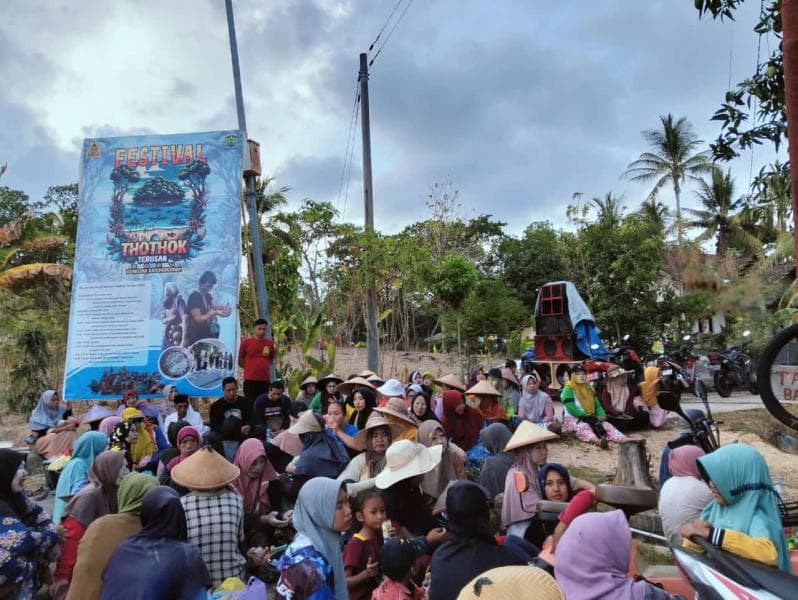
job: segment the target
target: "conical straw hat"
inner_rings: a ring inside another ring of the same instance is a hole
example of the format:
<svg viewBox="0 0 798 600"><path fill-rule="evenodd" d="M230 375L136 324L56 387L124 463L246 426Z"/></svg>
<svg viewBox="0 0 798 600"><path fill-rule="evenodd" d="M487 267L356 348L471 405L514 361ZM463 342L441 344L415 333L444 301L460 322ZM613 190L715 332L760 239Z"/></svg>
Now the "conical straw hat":
<svg viewBox="0 0 798 600"><path fill-rule="evenodd" d="M485 380L481 380L476 384L466 391L466 395L481 395L501 397L501 393L496 390L495 387Z"/></svg>
<svg viewBox="0 0 798 600"><path fill-rule="evenodd" d="M377 376L378 375L374 372L370 370L366 369L359 374L359 378L360 377L367 380L373 377Z"/></svg>
<svg viewBox="0 0 798 600"><path fill-rule="evenodd" d="M319 383L316 377L312 375L311 375L309 376L303 380L299 387L302 389L307 385L312 383L313 384Z"/></svg>
<svg viewBox="0 0 798 600"><path fill-rule="evenodd" d="M465 392L465 387L461 381L453 374L448 374L438 379L435 379L434 382L439 385L446 385L454 388L461 391L461 392Z"/></svg>
<svg viewBox="0 0 798 600"><path fill-rule="evenodd" d="M210 448L202 448L178 464L174 466L171 472L171 477L174 482L191 490L206 491L222 488L236 480L240 474L240 469L228 461L221 455Z"/></svg>
<svg viewBox="0 0 798 600"><path fill-rule="evenodd" d="M545 441L555 440L560 437L556 434L551 432L535 424L528 421L523 421L518 427L513 435L505 447L504 451L510 451L525 446L531 445Z"/></svg>

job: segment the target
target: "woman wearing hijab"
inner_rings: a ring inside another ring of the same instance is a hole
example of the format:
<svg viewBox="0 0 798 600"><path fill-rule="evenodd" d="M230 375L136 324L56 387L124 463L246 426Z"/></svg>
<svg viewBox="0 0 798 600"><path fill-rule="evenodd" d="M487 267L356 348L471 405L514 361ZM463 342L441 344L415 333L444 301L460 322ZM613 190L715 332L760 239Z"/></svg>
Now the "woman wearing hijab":
<svg viewBox="0 0 798 600"><path fill-rule="evenodd" d="M505 424L499 423L494 423L480 431L480 438L487 451L491 454L485 461L480 473L479 484L487 490L490 498L494 498L500 493L504 492L506 476L508 471L513 465L515 458L513 454L505 451L505 447L511 438L512 434Z"/></svg>
<svg viewBox="0 0 798 600"><path fill-rule="evenodd" d="M31 445L34 453L48 460L62 454L68 454L75 441L77 424L63 421L63 416L67 408L65 404L59 401L59 394L54 390L46 390L41 395L36 406L31 415L28 426L32 433L26 441Z"/></svg>
<svg viewBox="0 0 798 600"><path fill-rule="evenodd" d="M705 455L701 448L693 445L684 445L671 450L666 458L669 477L661 486L658 507L664 533L671 546L678 547L682 546L682 538L679 531L683 525L699 518L703 510L713 500L708 485L702 480L698 467L697 459Z"/></svg>
<svg viewBox="0 0 798 600"><path fill-rule="evenodd" d="M657 403L656 396L660 380L658 368L652 366L644 368L644 380L639 384L640 394L642 398L642 403L638 400L636 405L648 412L649 421L652 428L659 428L664 424L668 413L661 408Z"/></svg>
<svg viewBox="0 0 798 600"><path fill-rule="evenodd" d="M309 410L302 414L298 422L286 431L299 435L304 447L293 465L293 475L306 480L315 477L337 477L344 469L349 461L349 456L341 443L324 429L324 422L321 415L311 410Z"/></svg>
<svg viewBox="0 0 798 600"><path fill-rule="evenodd" d="M101 516L91 523L81 539L78 548L77 558L72 575L72 579L67 596L67 600L93 600L99 597L102 583L101 576L112 553L125 539L140 532L141 526L140 514L143 497L149 490L158 485L156 478L148 474L130 473L123 478L119 486L117 497L118 513Z"/></svg>
<svg viewBox="0 0 798 600"><path fill-rule="evenodd" d="M525 554L523 541L509 537L504 546L498 546L489 524L490 506L485 490L473 482L459 481L450 487L446 495L446 510L449 526L449 536L433 554L430 570L432 574L428 600L453 600L467 582L477 575L495 567L527 564L531 558L531 547Z"/></svg>
<svg viewBox="0 0 798 600"><path fill-rule="evenodd" d="M176 439L178 450L177 456L173 457L166 466L163 474L159 479L159 484L169 486L176 490L181 497L189 493L189 490L173 482L171 475L172 469L197 451L200 446L200 438L199 434L193 426L184 426L178 433Z"/></svg>
<svg viewBox="0 0 798 600"><path fill-rule="evenodd" d="M438 445L443 447L440 464L435 468L424 475L421 484L422 491L428 496L437 500L451 481L465 479L466 454L453 443L449 442L441 424L436 419L423 422L418 431L418 442L428 448Z"/></svg>
<svg viewBox="0 0 798 600"><path fill-rule="evenodd" d="M106 418L101 421L97 431L104 434L110 439L116 425L122 421L121 417L113 415Z"/></svg>
<svg viewBox="0 0 798 600"><path fill-rule="evenodd" d="M365 428L367 422L369 417L376 406L376 401L374 393L371 389L364 386L356 388L353 393L352 402L354 410L349 417L348 422L355 427L359 431Z"/></svg>
<svg viewBox="0 0 798 600"><path fill-rule="evenodd" d="M235 490L242 498L244 510L244 525L247 547L268 545L267 527L285 527L288 523L283 520L277 519L277 511L272 509L272 501L270 497L270 483L278 479L278 475L269 461L264 450L263 444L259 440L251 438L243 442L239 448L233 464L240 469L239 477L231 484ZM275 500L275 507L279 509L279 503Z"/></svg>
<svg viewBox="0 0 798 600"><path fill-rule="evenodd" d="M123 541L112 554L102 575L102 586L100 598L104 600L148 600L154 598L168 598L176 600L194 600L205 597L211 584L210 576L198 550L187 542L188 538L185 512L176 491L164 486L155 486L144 495L140 511L142 528L139 533Z"/></svg>
<svg viewBox="0 0 798 600"><path fill-rule="evenodd" d="M485 420L489 422L507 422L508 418L505 407L499 402L503 394L498 390L487 380L482 380L466 391L466 397L470 399L475 399L475 407L482 415Z"/></svg>
<svg viewBox="0 0 798 600"><path fill-rule="evenodd" d="M355 441L358 446L366 450L354 457L337 477L339 481L351 481L355 482L347 485L347 492L350 497L357 495L361 491L375 487L375 477L384 469L386 462L386 451L401 432L401 426L390 423L379 413L375 412L370 417L364 429L355 436Z"/></svg>
<svg viewBox="0 0 798 600"><path fill-rule="evenodd" d="M0 598L15 598L21 600L29 600L33 598L40 587L41 577L44 573L42 566L48 564L50 554L58 542L56 527L45 510L38 504L30 500L24 491L22 485L27 474L24 467L25 457L21 453L8 449L0 449Z"/></svg>
<svg viewBox="0 0 798 600"><path fill-rule="evenodd" d="M63 512L67 504L65 498L71 498L87 484L89 470L96 457L105 450L108 445L108 438L100 432L86 432L76 441L71 458L61 472L55 492L53 520L56 524L60 523Z"/></svg>
<svg viewBox="0 0 798 600"><path fill-rule="evenodd" d="M561 398L565 409L564 422L566 429L575 433L581 441L595 444L606 450L609 441L619 443L625 441L626 437L606 420L606 414L597 399L596 393L591 384L587 382L584 367L576 364L568 382L562 387Z"/></svg>
<svg viewBox="0 0 798 600"><path fill-rule="evenodd" d="M123 391L119 407L117 408L116 415L121 417L124 410L130 407L130 408L134 407L138 402L138 397L136 391L131 389Z"/></svg>
<svg viewBox="0 0 798 600"><path fill-rule="evenodd" d="M439 422L439 418L435 414L431 407L431 397L429 393L423 389L421 385L414 384L408 387L407 396L410 403L412 415L421 423L432 420Z"/></svg>
<svg viewBox="0 0 798 600"><path fill-rule="evenodd" d="M518 417L538 425L555 433L559 433L561 429L560 425L555 419L553 404L551 397L539 388L539 379L536 373L531 373L524 376L521 383L521 393L518 405Z"/></svg>
<svg viewBox="0 0 798 600"><path fill-rule="evenodd" d="M547 463L539 468L539 485L543 500L555 502L568 503L567 507L553 520L538 519L532 522L535 524L528 529L525 538L530 541L538 547L544 547L544 542L549 541L548 550L553 553L561 538L574 519L592 508L596 502L595 494L590 490L575 490L573 486L574 480L563 465L556 463Z"/></svg>
<svg viewBox="0 0 798 600"><path fill-rule="evenodd" d="M66 590L59 592L64 587L68 588L72 577L73 568L77 559L78 545L90 524L96 519L106 514L117 512L117 497L118 485L122 478L129 473L124 456L118 451L105 451L98 455L92 464L88 476L89 483L69 501L63 513L61 524L64 531L64 537L58 562L53 576L55 581L52 587L53 597L60 597Z"/></svg>
<svg viewBox="0 0 798 600"><path fill-rule="evenodd" d="M135 442L131 442L131 446L130 450L133 469L139 471L146 468L157 449L154 439L150 431L146 427L144 420L144 414L139 410L135 408L126 408L121 415L123 421L130 423L131 428L135 428L137 433Z"/></svg>
<svg viewBox="0 0 798 600"><path fill-rule="evenodd" d="M725 446L697 459L699 470L708 484L713 501L704 508L700 519L689 522L682 527L680 532L684 539L683 546L699 552L700 548L688 539L694 535L706 538L715 546L744 558L779 568L787 573L791 572L790 558L785 539L775 492L768 467L762 455L752 446L740 443Z"/></svg>
<svg viewBox="0 0 798 600"><path fill-rule="evenodd" d="M132 460L132 446L138 441L138 427L131 423L126 421L120 421L115 426L109 440L110 449L123 453L127 463L128 469L134 471L134 464Z"/></svg>
<svg viewBox="0 0 798 600"><path fill-rule="evenodd" d="M443 424L446 431L457 446L467 453L479 440L479 435L485 420L482 413L466 404L464 397L458 390L447 390L442 394L443 412Z"/></svg>
<svg viewBox="0 0 798 600"><path fill-rule="evenodd" d="M542 497L539 481L538 465L544 463L547 455L546 441L559 438L556 434L525 420L519 426L506 446L505 451L514 451L514 461L505 478L501 523L509 535L524 536L537 512L537 506ZM519 493L516 487L516 473L521 473L527 480L527 488L523 493Z"/></svg>
<svg viewBox="0 0 798 600"><path fill-rule="evenodd" d="M422 385L424 378L423 374L420 371L416 370L410 373L408 381L408 385Z"/></svg>
<svg viewBox="0 0 798 600"><path fill-rule="evenodd" d="M180 450L178 446L177 437L178 433L185 427L191 426L187 421L180 420L170 423L167 432L167 438L169 442L169 447L160 453L158 468L155 476L160 481L163 476L167 471L166 467L172 460L180 455Z"/></svg>
<svg viewBox="0 0 798 600"><path fill-rule="evenodd" d="M614 510L609 512L593 512L581 515L575 519L561 539L556 553L555 577L567 600L670 600L681 599L645 581L637 581L628 575L632 540L630 528L622 511Z"/></svg>
<svg viewBox="0 0 798 600"><path fill-rule="evenodd" d="M342 558L340 535L351 526L351 511L347 498L347 494L341 482L323 477L318 477L306 482L299 494L293 518L293 524L297 534L277 564L280 576L275 589L277 598L312 598L316 600L348 599L346 576Z"/></svg>

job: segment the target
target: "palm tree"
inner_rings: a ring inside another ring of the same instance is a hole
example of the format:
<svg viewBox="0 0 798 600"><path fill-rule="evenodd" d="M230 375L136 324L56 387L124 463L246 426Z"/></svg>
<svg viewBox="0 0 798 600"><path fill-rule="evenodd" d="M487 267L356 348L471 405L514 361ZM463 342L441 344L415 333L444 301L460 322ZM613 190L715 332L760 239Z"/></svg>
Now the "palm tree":
<svg viewBox="0 0 798 600"><path fill-rule="evenodd" d="M623 206L621 206L622 198L618 198L613 196L612 192L607 192L603 198L596 197L592 198L591 202L598 211L598 221L605 224L612 225L617 225L622 218Z"/></svg>
<svg viewBox="0 0 798 600"><path fill-rule="evenodd" d="M656 227L658 231L665 231L667 225L668 209L664 204L655 199L647 199L642 202L639 211L638 211L642 218Z"/></svg>
<svg viewBox="0 0 798 600"><path fill-rule="evenodd" d="M652 151L642 153L639 158L631 163L623 175L633 181L645 182L656 181L648 197L652 201L666 184L672 184L675 197L677 244L681 245L681 190L685 181L700 182L702 174L708 172L711 168L706 151L694 153L695 149L704 142L696 137L689 122L684 116L675 121L671 113L660 117L662 130L646 130L641 133Z"/></svg>
<svg viewBox="0 0 798 600"><path fill-rule="evenodd" d="M791 201L791 179L788 165L776 161L767 171L763 168L757 179L760 183L758 191L755 196L761 205L768 207L772 214L773 225L779 233L788 231L788 222L792 208Z"/></svg>
<svg viewBox="0 0 798 600"><path fill-rule="evenodd" d="M704 209L684 209L695 218L686 224L689 228L704 228L695 241L701 243L716 236L716 256L725 258L731 246L755 255L761 254L762 242L746 230L745 223L740 214L734 212L743 207L744 198L734 199L734 182L729 171L725 172L717 167L712 167L710 181L702 180L696 193L702 204Z"/></svg>

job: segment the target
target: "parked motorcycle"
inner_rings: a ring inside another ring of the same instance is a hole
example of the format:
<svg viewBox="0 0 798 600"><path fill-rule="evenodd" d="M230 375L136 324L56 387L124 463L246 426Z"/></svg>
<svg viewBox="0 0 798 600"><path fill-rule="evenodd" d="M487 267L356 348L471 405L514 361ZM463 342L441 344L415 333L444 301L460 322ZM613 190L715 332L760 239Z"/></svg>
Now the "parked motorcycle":
<svg viewBox="0 0 798 600"><path fill-rule="evenodd" d="M748 341L741 345L730 348L724 352L711 352L708 356L710 363L710 370L713 374L714 389L723 398L729 397L734 389L742 389L747 390L754 394L758 393L756 370L752 359L745 351ZM752 335L748 329L742 334L745 339Z"/></svg>
<svg viewBox="0 0 798 600"><path fill-rule="evenodd" d="M697 375L696 366L699 357L693 351L693 343L690 335L684 335L682 344L676 348L660 355L657 359L657 365L660 370L662 388L672 393L679 401L682 391L687 390L704 402L708 408L706 387L701 379Z"/></svg>
<svg viewBox="0 0 798 600"><path fill-rule="evenodd" d="M677 437L668 443L668 447L672 449L685 445L695 445L703 449L705 453L709 453L720 447L720 435L718 427L721 422L714 421L708 403L705 404L706 412L699 409L689 409L685 412L681 407L678 396L671 391L665 390L657 393L657 403L664 410L674 412L684 420L688 427Z"/></svg>

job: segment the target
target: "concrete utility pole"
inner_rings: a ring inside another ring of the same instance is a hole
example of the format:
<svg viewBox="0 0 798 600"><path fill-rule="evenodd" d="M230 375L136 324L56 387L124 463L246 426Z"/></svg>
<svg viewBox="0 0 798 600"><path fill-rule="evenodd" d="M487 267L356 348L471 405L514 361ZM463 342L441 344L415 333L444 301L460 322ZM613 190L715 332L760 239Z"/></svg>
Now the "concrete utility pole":
<svg viewBox="0 0 798 600"><path fill-rule="evenodd" d="M781 16L783 36L782 44L783 50L785 98L787 117L787 128L789 132L798 131L798 0L783 0L781 4ZM791 186L791 198L794 227L794 259L796 267L796 271L798 275L798 141L793 137L788 140L788 151L790 162Z"/></svg>
<svg viewBox="0 0 798 600"><path fill-rule="evenodd" d="M245 194L249 223L254 276L254 283L257 301L257 317L265 319L267 323L267 337L272 338L272 332L265 275L261 248L260 231L260 225L257 213L254 175L246 175L245 180ZM235 95L238 119L238 126L244 136L244 143L247 144L247 128L245 116L235 27L232 0L225 0L235 91Z"/></svg>
<svg viewBox="0 0 798 600"><path fill-rule="evenodd" d="M362 148L364 199L365 228L367 232L374 232L373 196L369 106L368 83L368 66L366 53L359 54L360 67L359 74L361 114ZM367 335L368 369L379 373L379 337L377 329L376 306L376 291L374 279L370 278L368 283L367 300Z"/></svg>

